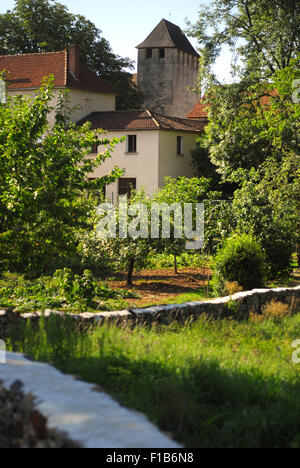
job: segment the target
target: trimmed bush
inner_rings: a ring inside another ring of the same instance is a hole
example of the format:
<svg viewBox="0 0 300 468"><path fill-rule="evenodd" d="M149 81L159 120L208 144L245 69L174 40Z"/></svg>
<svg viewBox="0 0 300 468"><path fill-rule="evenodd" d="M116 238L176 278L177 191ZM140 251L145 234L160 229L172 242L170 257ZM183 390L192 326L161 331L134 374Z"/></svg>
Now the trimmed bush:
<svg viewBox="0 0 300 468"><path fill-rule="evenodd" d="M236 234L225 241L223 245L217 253L213 263L213 279L212 283L214 291L217 295L222 295L226 293L226 284L235 282L245 290L249 290L263 286L265 279L265 255L259 242L253 237L245 234L241 235Z"/></svg>

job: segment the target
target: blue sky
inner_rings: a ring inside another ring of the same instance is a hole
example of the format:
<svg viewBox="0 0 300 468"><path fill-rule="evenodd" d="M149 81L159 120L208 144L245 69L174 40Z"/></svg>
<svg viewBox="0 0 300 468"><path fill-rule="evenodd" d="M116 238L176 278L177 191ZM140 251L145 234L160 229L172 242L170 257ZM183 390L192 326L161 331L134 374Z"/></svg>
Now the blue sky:
<svg viewBox="0 0 300 468"><path fill-rule="evenodd" d="M185 19L195 22L198 16L198 10L201 0L153 0L149 1L141 0L131 0L127 2L123 0L114 0L110 2L98 0L59 0L61 3L66 5L71 12L81 14L95 23L98 28L102 30L104 36L110 43L114 53L123 56L127 56L136 61L137 53L135 47L145 39L159 22L163 18L169 20L178 25L184 30L186 27ZM223 56L219 61L216 67L216 72L222 81L229 81L229 69L230 57L225 52ZM14 0L1 0L0 13L7 11L7 9L12 9L15 3ZM194 38L189 38L196 49L198 43ZM211 0L204 0L209 4Z"/></svg>

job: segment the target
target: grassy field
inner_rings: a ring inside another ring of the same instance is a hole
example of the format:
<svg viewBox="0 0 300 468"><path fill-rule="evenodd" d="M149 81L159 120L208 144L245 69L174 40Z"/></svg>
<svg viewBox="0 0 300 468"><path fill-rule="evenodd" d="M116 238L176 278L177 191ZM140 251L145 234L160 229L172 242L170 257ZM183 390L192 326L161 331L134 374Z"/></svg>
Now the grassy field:
<svg viewBox="0 0 300 468"><path fill-rule="evenodd" d="M51 362L64 372L75 375L97 385L97 389L106 391L128 407L142 411L164 431L169 433L178 441L189 447L300 447L300 365L292 363L292 343L300 337L300 314L288 317L238 322L234 320L214 321L202 318L194 325L145 328L107 326L80 334L70 332L68 322L59 322L54 318L42 326L38 333L26 328L23 337L12 337L10 345L11 350L23 352L35 359Z"/></svg>

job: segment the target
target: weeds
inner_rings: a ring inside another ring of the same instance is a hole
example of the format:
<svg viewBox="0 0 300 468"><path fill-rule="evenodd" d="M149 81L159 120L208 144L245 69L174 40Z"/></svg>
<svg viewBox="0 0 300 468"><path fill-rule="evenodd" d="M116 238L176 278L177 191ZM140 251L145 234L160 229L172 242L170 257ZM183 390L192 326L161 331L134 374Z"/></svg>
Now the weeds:
<svg viewBox="0 0 300 468"><path fill-rule="evenodd" d="M112 306L117 307L124 306L126 298L137 298L136 294L130 291L120 289L114 290L103 283L98 284L94 280L90 271L86 270L81 276L73 274L70 269L65 268L64 270L57 270L52 277L42 277L36 280L27 281L22 278L13 279L8 277L8 281L6 285L0 289L0 306L5 307L12 306L18 311L23 313L29 311L42 310L46 308L80 311L85 310L111 310Z"/></svg>

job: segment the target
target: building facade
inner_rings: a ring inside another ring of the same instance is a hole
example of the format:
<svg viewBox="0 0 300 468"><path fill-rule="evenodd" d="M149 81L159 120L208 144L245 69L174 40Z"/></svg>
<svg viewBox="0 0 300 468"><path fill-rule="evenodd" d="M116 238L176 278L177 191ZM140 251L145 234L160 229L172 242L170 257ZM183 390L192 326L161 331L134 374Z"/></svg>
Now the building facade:
<svg viewBox="0 0 300 468"><path fill-rule="evenodd" d="M99 139L104 137L109 139L126 137L125 141L116 145L112 158L105 161L103 165L96 169L94 173L90 175L91 178L102 177L110 173L115 165L126 171L120 180L106 188L106 195L109 201L115 202L119 195L130 194L132 189L145 189L150 196L163 186L166 177L193 177L194 173L192 166L191 152L195 147L195 141L203 129L203 123L191 120L166 117L148 110L137 111L101 112L92 114L78 123L80 125L87 121L91 122L94 129L102 128L107 132L103 135L99 134ZM104 148L100 145L97 152L102 152ZM96 157L97 153L95 154L90 157Z"/></svg>

